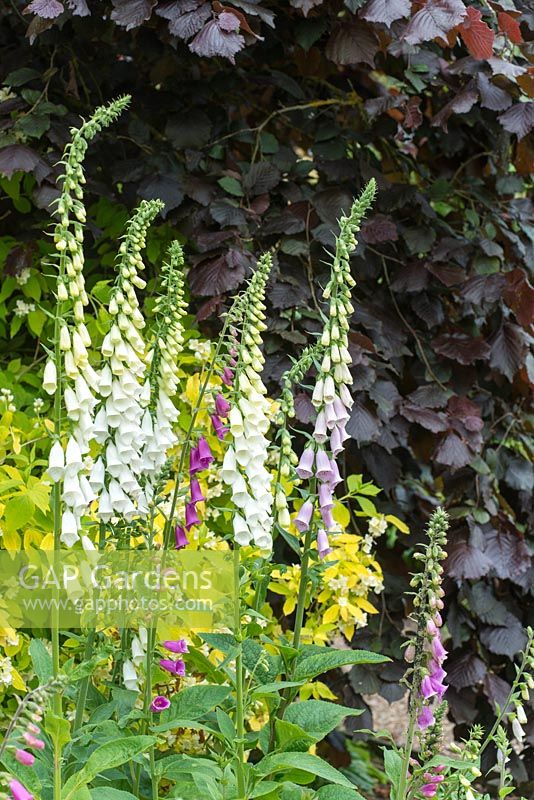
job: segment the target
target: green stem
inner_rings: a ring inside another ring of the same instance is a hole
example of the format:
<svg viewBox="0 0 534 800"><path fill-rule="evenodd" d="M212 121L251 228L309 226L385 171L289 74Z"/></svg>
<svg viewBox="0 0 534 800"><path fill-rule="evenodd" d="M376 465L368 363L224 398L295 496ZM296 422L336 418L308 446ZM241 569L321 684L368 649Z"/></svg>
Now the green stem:
<svg viewBox="0 0 534 800"><path fill-rule="evenodd" d="M88 674L80 683L77 695L75 716L72 729L74 733L81 727L85 710L90 680L90 676ZM96 632L93 627L88 633L84 650L83 662L85 663L91 659L96 636Z"/></svg>
<svg viewBox="0 0 534 800"><path fill-rule="evenodd" d="M306 532L304 542L301 563L301 571L295 619L295 624L293 636L293 648L298 649L300 645L300 641L304 618L309 567L309 560L313 531L313 525L311 524Z"/></svg>
<svg viewBox="0 0 534 800"><path fill-rule="evenodd" d="M234 622L235 636L238 642L238 652L236 658L236 729L237 733L236 748L236 765L238 796L238 800L245 800L244 750L244 702L243 679L243 659L241 633L240 583L240 546L235 542L234 547L234 579L236 595L235 602L235 618Z"/></svg>
<svg viewBox="0 0 534 800"><path fill-rule="evenodd" d="M400 774L397 789L396 800L405 800L410 761L411 758L415 731L415 711L413 708L410 714L408 731L403 755Z"/></svg>

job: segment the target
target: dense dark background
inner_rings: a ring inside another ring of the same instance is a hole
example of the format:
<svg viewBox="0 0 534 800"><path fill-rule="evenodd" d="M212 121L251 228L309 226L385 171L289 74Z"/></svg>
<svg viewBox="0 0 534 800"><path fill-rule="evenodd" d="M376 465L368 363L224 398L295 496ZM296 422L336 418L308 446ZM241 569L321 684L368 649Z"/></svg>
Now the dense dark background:
<svg viewBox="0 0 534 800"><path fill-rule="evenodd" d="M534 624L533 508L532 333L534 294L528 275L534 265L534 211L530 195L534 159L534 12L528 0L462 4L461 0L373 0L265 2L242 0L226 8L197 0L100 2L36 0L27 8L20 2L4 3L0 16L0 173L0 267L4 278L40 261L37 245L54 191L55 165L72 125L98 105L126 91L133 96L131 111L93 145L88 159L89 193L95 204L90 282L105 278L109 256L102 238L119 235L125 212L141 198L162 197L166 214L152 238L149 262L156 264L162 244L178 231L187 245L190 290L197 299L199 322L209 330L263 248L277 247L276 270L270 288L267 376L275 392L279 376L317 327L325 247L332 245L337 216L369 177L378 179L379 195L375 210L364 227L353 267L358 282L351 338L355 400L346 468L372 477L385 490L381 507L407 519L413 535L382 545L387 613L362 636L398 657L409 565L405 559L436 502L444 503L453 519L446 580L451 711L458 725L487 718L491 705L502 702L514 673L511 660L524 643L523 625ZM13 296L0 293L0 354L4 362L14 351L30 360L35 350L35 332L24 325L12 340ZM379 691L390 699L399 696L399 669L389 666L381 676L354 671L344 692ZM297 402L300 422L310 421L312 406L304 393ZM530 723L529 742L534 746L534 723Z"/></svg>

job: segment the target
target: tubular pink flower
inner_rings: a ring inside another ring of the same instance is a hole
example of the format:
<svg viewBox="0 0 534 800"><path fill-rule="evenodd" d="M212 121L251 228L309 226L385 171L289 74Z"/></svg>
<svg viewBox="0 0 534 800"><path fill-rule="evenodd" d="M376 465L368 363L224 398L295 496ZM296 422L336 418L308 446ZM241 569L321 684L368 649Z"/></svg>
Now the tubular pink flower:
<svg viewBox="0 0 534 800"><path fill-rule="evenodd" d="M418 727L419 725L420 730L424 730L430 726L434 724L435 720L434 716L430 707L425 705L422 710L417 719Z"/></svg>
<svg viewBox="0 0 534 800"><path fill-rule="evenodd" d="M319 486L319 502L321 510L331 510L333 507L333 502L332 491L329 483L324 483Z"/></svg>
<svg viewBox="0 0 534 800"><path fill-rule="evenodd" d="M28 746L38 750L43 750L45 747L45 742L37 738L30 733L26 732L23 737L26 742Z"/></svg>
<svg viewBox="0 0 534 800"><path fill-rule="evenodd" d="M324 416L326 423L326 427L331 431L336 424L337 420L334 403L326 403L324 407Z"/></svg>
<svg viewBox="0 0 534 800"><path fill-rule="evenodd" d="M341 437L340 430L337 426L332 429L330 440L330 446L333 454L336 458L343 450L342 438Z"/></svg>
<svg viewBox="0 0 534 800"><path fill-rule="evenodd" d="M420 691L421 696L426 700L430 698L436 694L436 690L433 685L431 677L428 675L423 678L421 682Z"/></svg>
<svg viewBox="0 0 534 800"><path fill-rule="evenodd" d="M350 416L345 405L340 397L336 397L333 402L334 408L336 415L337 423L343 426L348 422Z"/></svg>
<svg viewBox="0 0 534 800"><path fill-rule="evenodd" d="M198 451L199 462L201 469L207 469L210 465L214 459L210 448L208 443L202 435L199 440L197 445Z"/></svg>
<svg viewBox="0 0 534 800"><path fill-rule="evenodd" d="M327 532L322 528L317 531L317 546L319 557L322 559L332 551L332 549L329 545L329 541Z"/></svg>
<svg viewBox="0 0 534 800"><path fill-rule="evenodd" d="M20 782L15 779L12 779L9 784L9 788L11 792L12 796L14 800L33 800L33 795L29 792L26 789Z"/></svg>
<svg viewBox="0 0 534 800"><path fill-rule="evenodd" d="M18 762L26 766L33 766L35 760L35 756L27 751L20 749L16 749L15 753L15 757Z"/></svg>
<svg viewBox="0 0 534 800"><path fill-rule="evenodd" d="M329 458L324 450L318 450L316 457L316 475L319 480L323 482L329 481L333 477Z"/></svg>
<svg viewBox="0 0 534 800"><path fill-rule="evenodd" d="M201 502L205 500L198 479L192 477L190 484L190 499L191 503Z"/></svg>
<svg viewBox="0 0 534 800"><path fill-rule="evenodd" d="M215 432L219 440L223 440L224 439L228 429L224 426L220 418L216 414L212 414L210 418Z"/></svg>
<svg viewBox="0 0 534 800"><path fill-rule="evenodd" d="M225 367L222 372L221 379L224 384L228 386L232 386L233 382L234 375L232 371L229 367Z"/></svg>
<svg viewBox="0 0 534 800"><path fill-rule="evenodd" d="M202 469L200 462L198 447L194 447L190 449L189 464L189 469L190 475L194 475Z"/></svg>
<svg viewBox="0 0 534 800"><path fill-rule="evenodd" d="M314 451L311 447L307 447L303 452L300 459L299 464L296 469L297 473L300 478L304 479L312 477L313 473Z"/></svg>
<svg viewBox="0 0 534 800"><path fill-rule="evenodd" d="M333 529L335 522L330 509L321 509L321 514L324 525L327 530Z"/></svg>
<svg viewBox="0 0 534 800"><path fill-rule="evenodd" d="M159 662L161 668L172 674L179 675L177 676L184 677L185 675L185 664L183 660L179 659L175 660L167 659L161 659Z"/></svg>
<svg viewBox="0 0 534 800"><path fill-rule="evenodd" d="M437 785L430 783L422 786L420 791L425 798L430 798L434 797L437 791Z"/></svg>
<svg viewBox="0 0 534 800"><path fill-rule="evenodd" d="M310 522L313 512L313 504L310 500L306 500L301 507L294 521L294 525L301 533L308 530Z"/></svg>
<svg viewBox="0 0 534 800"><path fill-rule="evenodd" d="M185 519L186 517L185 526L186 530L188 530L195 525L199 525L201 521L198 515L196 510L196 506L194 502L190 502L186 504L185 515Z"/></svg>
<svg viewBox="0 0 534 800"><path fill-rule="evenodd" d="M313 436L316 441L321 444L325 443L327 439L327 429L326 425L325 414L323 410L321 410L318 415L316 421Z"/></svg>
<svg viewBox="0 0 534 800"><path fill-rule="evenodd" d="M445 658L447 653L441 642L439 634L434 637L432 641L431 646L432 653L434 657L438 662L442 662Z"/></svg>
<svg viewBox="0 0 534 800"><path fill-rule="evenodd" d="M438 630L433 620L429 619L428 621L427 619L426 629L428 633L432 636L436 636L438 634Z"/></svg>
<svg viewBox="0 0 534 800"><path fill-rule="evenodd" d="M176 640L165 640L162 645L168 650L172 652L181 654L188 653L189 649L187 643L184 639L180 639Z"/></svg>
<svg viewBox="0 0 534 800"><path fill-rule="evenodd" d="M438 610L434 612L433 620L436 626L439 628L442 626L443 622L441 615Z"/></svg>
<svg viewBox="0 0 534 800"><path fill-rule="evenodd" d="M215 407L216 413L219 417L226 418L228 415L231 408L230 402L221 394L217 394L215 401Z"/></svg>
<svg viewBox="0 0 534 800"><path fill-rule="evenodd" d="M183 548L189 544L189 541L186 534L184 527L177 525L175 529L175 548L179 550Z"/></svg>
<svg viewBox="0 0 534 800"><path fill-rule="evenodd" d="M333 490L338 484L342 482L342 480L337 463L334 458L330 458L330 465L332 477L328 482Z"/></svg>
<svg viewBox="0 0 534 800"><path fill-rule="evenodd" d="M169 708L171 704L169 699L164 696L159 695L154 697L150 705L150 709L152 712L159 713Z"/></svg>

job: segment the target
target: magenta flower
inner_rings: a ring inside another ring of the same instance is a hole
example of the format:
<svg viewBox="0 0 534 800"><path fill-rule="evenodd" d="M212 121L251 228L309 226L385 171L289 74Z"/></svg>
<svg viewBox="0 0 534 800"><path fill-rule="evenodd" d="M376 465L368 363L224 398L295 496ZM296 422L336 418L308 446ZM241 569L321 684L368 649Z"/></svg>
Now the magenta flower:
<svg viewBox="0 0 534 800"><path fill-rule="evenodd" d="M302 533L308 529L313 512L313 504L310 500L306 500L301 507L294 521L295 527Z"/></svg>
<svg viewBox="0 0 534 800"><path fill-rule="evenodd" d="M181 677L185 677L185 662L181 659L174 660L168 659L161 659L159 662L161 668L172 674L177 675Z"/></svg>
<svg viewBox="0 0 534 800"><path fill-rule="evenodd" d="M194 447L190 449L189 464L189 469L190 475L194 475L202 469L200 462L198 447Z"/></svg>
<svg viewBox="0 0 534 800"><path fill-rule="evenodd" d="M27 744L31 747L38 750L43 750L45 747L45 742L37 738L30 733L26 732L23 737Z"/></svg>
<svg viewBox="0 0 534 800"><path fill-rule="evenodd" d="M210 465L214 459L210 448L208 443L202 435L199 440L197 445L198 451L199 462L201 469L207 469Z"/></svg>
<svg viewBox="0 0 534 800"><path fill-rule="evenodd" d="M159 695L154 697L152 701L150 706L150 710L155 713L159 713L169 708L171 704L169 699L164 696Z"/></svg>
<svg viewBox="0 0 534 800"><path fill-rule="evenodd" d="M436 690L433 684L431 677L428 675L423 678L421 682L420 691L421 696L426 700L430 698L436 694Z"/></svg>
<svg viewBox="0 0 534 800"><path fill-rule="evenodd" d="M316 457L316 475L318 479L324 482L329 481L332 477L332 473L331 469L330 460L328 456L324 450L318 450Z"/></svg>
<svg viewBox="0 0 534 800"><path fill-rule="evenodd" d="M9 784L9 788L11 792L12 796L14 800L33 800L33 795L25 789L25 787L18 781L16 779L12 779Z"/></svg>
<svg viewBox="0 0 534 800"><path fill-rule="evenodd" d="M205 500L198 479L192 477L190 484L190 499L191 503L201 502Z"/></svg>
<svg viewBox="0 0 534 800"><path fill-rule="evenodd" d="M329 545L328 535L326 531L322 528L317 531L317 546L319 557L322 559L332 551Z"/></svg>
<svg viewBox="0 0 534 800"><path fill-rule="evenodd" d="M212 414L210 418L215 432L219 440L223 440L227 432L227 428L223 424L220 418L216 414Z"/></svg>
<svg viewBox="0 0 534 800"><path fill-rule="evenodd" d="M217 394L215 401L215 407L216 413L219 417L226 418L228 415L231 408L230 402L224 398L223 394Z"/></svg>
<svg viewBox="0 0 534 800"><path fill-rule="evenodd" d="M190 543L189 542L184 527L177 525L175 529L175 548L179 550L183 548Z"/></svg>
<svg viewBox="0 0 534 800"><path fill-rule="evenodd" d="M435 720L434 716L430 707L425 705L422 710L417 719L417 722L420 729L423 730L434 724Z"/></svg>
<svg viewBox="0 0 534 800"><path fill-rule="evenodd" d="M431 646L432 653L435 659L439 662L443 661L447 654L447 652L443 646L439 634L434 637L432 641Z"/></svg>
<svg viewBox="0 0 534 800"><path fill-rule="evenodd" d="M167 640L163 642L163 646L168 650L172 652L181 654L188 653L189 651L187 643L184 639L179 639L177 640Z"/></svg>
<svg viewBox="0 0 534 800"><path fill-rule="evenodd" d="M33 766L35 759L34 755L22 749L16 749L15 753L15 757L18 762L26 766Z"/></svg>
<svg viewBox="0 0 534 800"><path fill-rule="evenodd" d="M232 386L233 382L234 375L231 369L227 367L225 367L222 372L221 379L224 384L228 386Z"/></svg>
<svg viewBox="0 0 534 800"><path fill-rule="evenodd" d="M201 522L196 510L196 506L194 502L190 502L186 504L185 515L186 520L185 525L186 530L188 530L195 525L199 525Z"/></svg>
<svg viewBox="0 0 534 800"><path fill-rule="evenodd" d="M437 785L432 783L422 785L421 792L425 798L430 798L434 797L437 791Z"/></svg>
<svg viewBox="0 0 534 800"><path fill-rule="evenodd" d="M312 477L313 473L314 451L311 447L307 447L303 452L296 470L297 473L300 478L305 479Z"/></svg>
<svg viewBox="0 0 534 800"><path fill-rule="evenodd" d="M329 483L324 483L319 486L319 502L321 511L326 510L331 510L333 507L333 502L332 491Z"/></svg>

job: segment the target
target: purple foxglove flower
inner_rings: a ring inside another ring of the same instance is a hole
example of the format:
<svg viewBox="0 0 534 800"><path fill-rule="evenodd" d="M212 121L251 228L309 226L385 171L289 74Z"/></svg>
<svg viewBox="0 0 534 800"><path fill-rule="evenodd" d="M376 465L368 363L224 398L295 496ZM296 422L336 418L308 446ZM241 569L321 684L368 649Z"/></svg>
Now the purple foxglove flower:
<svg viewBox="0 0 534 800"><path fill-rule="evenodd" d="M169 708L171 704L169 699L164 696L159 695L154 697L150 705L150 710L155 713L161 712Z"/></svg>
<svg viewBox="0 0 534 800"><path fill-rule="evenodd" d="M9 783L9 788L12 794L13 800L33 800L33 795L25 789L25 788L17 779L12 779Z"/></svg>
<svg viewBox="0 0 534 800"><path fill-rule="evenodd" d="M432 680L442 681L445 676L446 676L446 672L441 666L438 662L432 659L429 665L430 676Z"/></svg>
<svg viewBox="0 0 534 800"><path fill-rule="evenodd" d="M441 662L446 658L447 652L443 646L439 634L433 638L431 645L431 650L434 657L437 661Z"/></svg>
<svg viewBox="0 0 534 800"><path fill-rule="evenodd" d="M184 527L176 525L175 530L175 548L178 550L183 548L189 544L189 540L188 539Z"/></svg>
<svg viewBox="0 0 534 800"><path fill-rule="evenodd" d="M199 463L202 470L207 469L210 465L214 459L210 448L208 443L202 435L199 440L197 445L198 451Z"/></svg>
<svg viewBox="0 0 534 800"><path fill-rule="evenodd" d="M195 525L199 525L201 521L198 515L196 510L196 506L194 502L190 502L186 504L185 515L185 526L186 530L188 530Z"/></svg>
<svg viewBox="0 0 534 800"><path fill-rule="evenodd" d="M191 503L201 502L205 500L198 479L192 477L190 484L190 499Z"/></svg>
<svg viewBox="0 0 534 800"><path fill-rule="evenodd" d="M421 788L421 792L425 798L432 798L436 795L437 791L437 785L432 783L427 783L429 784L424 784Z"/></svg>
<svg viewBox="0 0 534 800"><path fill-rule="evenodd" d="M303 452L300 459L299 463L296 469L298 476L303 479L310 478L313 473L314 451L311 447L307 447Z"/></svg>
<svg viewBox="0 0 534 800"><path fill-rule="evenodd" d="M16 749L15 753L15 757L18 762L26 766L33 766L35 759L34 755L22 749Z"/></svg>
<svg viewBox="0 0 534 800"><path fill-rule="evenodd" d="M317 542L318 556L322 559L332 551L332 549L329 545L328 535L326 531L322 528L317 531Z"/></svg>
<svg viewBox="0 0 534 800"><path fill-rule="evenodd" d="M234 368L237 366L237 362L236 358L232 357L229 360L229 362L230 366Z"/></svg>
<svg viewBox="0 0 534 800"><path fill-rule="evenodd" d="M433 620L435 625L439 628L442 626L443 622L440 612L436 610L434 613Z"/></svg>
<svg viewBox="0 0 534 800"><path fill-rule="evenodd" d="M169 672L169 673L183 677L185 676L185 664L183 660L179 659L175 660L167 659L161 659L159 662L161 668Z"/></svg>
<svg viewBox="0 0 534 800"><path fill-rule="evenodd" d="M43 750L45 747L45 742L37 738L30 733L26 732L23 737L26 742L28 746L38 750Z"/></svg>
<svg viewBox="0 0 534 800"><path fill-rule="evenodd" d="M333 404L336 415L336 420L339 425L343 426L349 421L350 416L343 402L340 397L336 397Z"/></svg>
<svg viewBox="0 0 534 800"><path fill-rule="evenodd" d="M430 698L436 694L436 691L433 685L431 677L428 675L423 678L421 682L420 691L421 695L425 700Z"/></svg>
<svg viewBox="0 0 534 800"><path fill-rule="evenodd" d="M433 620L429 619L427 622L426 627L427 632L432 636L436 636L438 634L438 630Z"/></svg>
<svg viewBox="0 0 534 800"><path fill-rule="evenodd" d="M227 386L232 386L234 377L234 375L231 369L226 366L223 370L221 377L222 382Z"/></svg>
<svg viewBox="0 0 534 800"><path fill-rule="evenodd" d="M328 483L324 483L319 486L319 502L321 510L330 510L333 508L333 504L332 491Z"/></svg>
<svg viewBox="0 0 534 800"><path fill-rule="evenodd" d="M201 470L201 468L198 447L194 447L190 449L189 464L189 469L190 475L194 475Z"/></svg>
<svg viewBox="0 0 534 800"><path fill-rule="evenodd" d="M321 509L321 514L324 526L328 531L334 527L335 523L330 509Z"/></svg>
<svg viewBox="0 0 534 800"><path fill-rule="evenodd" d="M326 423L326 427L330 430L332 430L336 424L337 420L333 401L332 403L326 403L324 407L324 415Z"/></svg>
<svg viewBox="0 0 534 800"><path fill-rule="evenodd" d="M224 426L220 418L216 414L212 414L210 418L215 432L219 440L223 440L224 439L228 429Z"/></svg>
<svg viewBox="0 0 534 800"><path fill-rule="evenodd" d="M310 500L306 500L303 504L299 510L298 514L294 521L295 526L301 533L308 530L310 522L313 512L313 504Z"/></svg>
<svg viewBox="0 0 534 800"><path fill-rule="evenodd" d="M332 457L330 460L330 465L332 476L328 483L333 490L338 484L342 482L342 480L336 460Z"/></svg>
<svg viewBox="0 0 534 800"><path fill-rule="evenodd" d="M216 413L219 417L226 418L228 415L231 408L231 404L229 402L223 395L219 393L216 397L215 401L215 405Z"/></svg>
<svg viewBox="0 0 534 800"><path fill-rule="evenodd" d="M442 700L447 690L447 685L444 684L439 680L435 678L431 677L430 681L433 688L436 694L440 700Z"/></svg>
<svg viewBox="0 0 534 800"><path fill-rule="evenodd" d="M424 730L430 726L434 724L435 720L434 716L430 707L425 705L422 710L417 719L418 727L419 725L420 730Z"/></svg>
<svg viewBox="0 0 534 800"><path fill-rule="evenodd" d="M179 639L177 640L167 640L163 642L163 646L168 650L172 652L181 654L188 653L189 649L187 643L184 639Z"/></svg>
<svg viewBox="0 0 534 800"><path fill-rule="evenodd" d="M324 450L318 450L316 456L316 475L319 480L323 482L331 480L332 476L332 472L329 458Z"/></svg>
<svg viewBox="0 0 534 800"><path fill-rule="evenodd" d="M313 436L316 441L321 444L325 443L327 440L327 431L324 411L322 409L318 415L316 421Z"/></svg>
<svg viewBox="0 0 534 800"><path fill-rule="evenodd" d="M340 430L337 426L332 429L330 440L330 447L335 458L343 451L343 447Z"/></svg>

